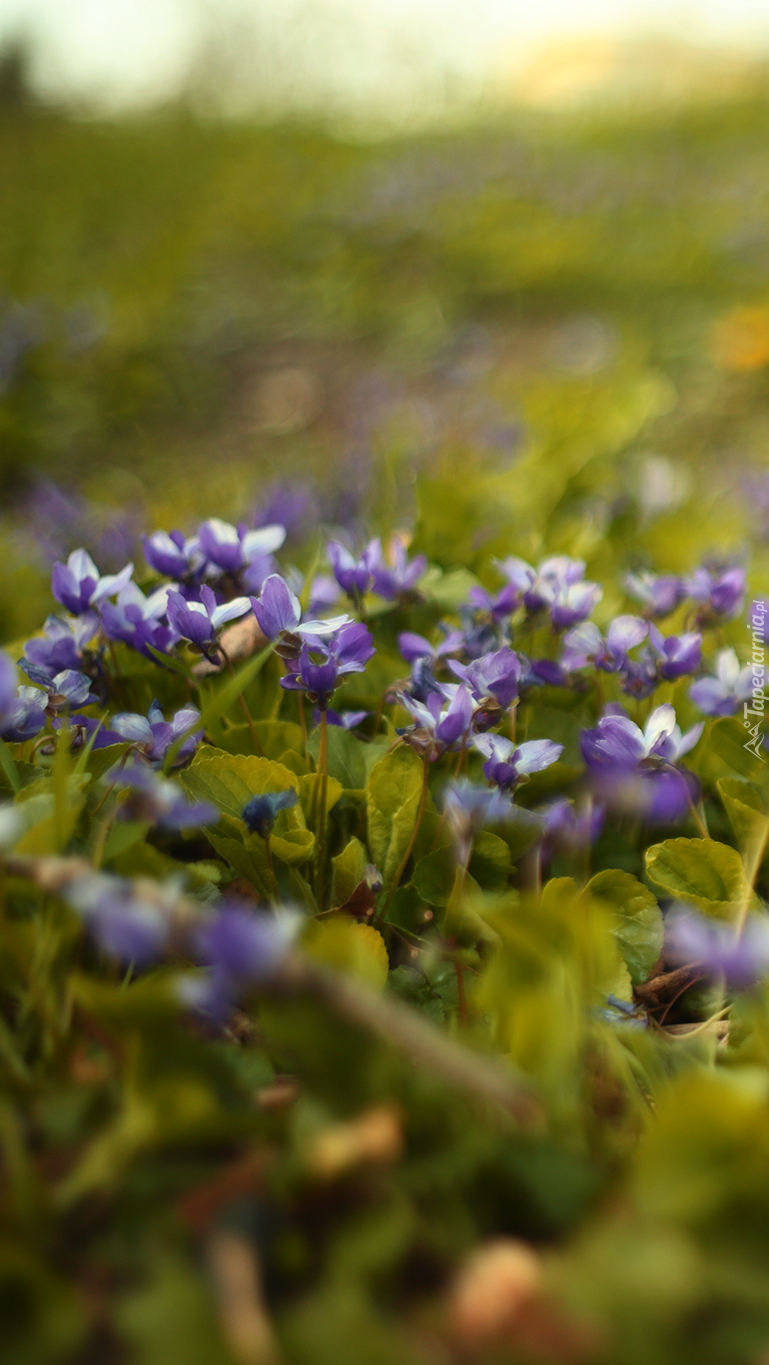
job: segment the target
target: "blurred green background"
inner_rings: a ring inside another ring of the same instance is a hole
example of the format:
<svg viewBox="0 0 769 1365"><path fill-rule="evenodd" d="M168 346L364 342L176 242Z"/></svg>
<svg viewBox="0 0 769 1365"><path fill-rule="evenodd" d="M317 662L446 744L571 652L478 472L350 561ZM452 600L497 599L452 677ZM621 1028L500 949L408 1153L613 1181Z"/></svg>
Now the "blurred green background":
<svg viewBox="0 0 769 1365"><path fill-rule="evenodd" d="M599 452L611 455L613 474L601 486L601 503L639 497L651 515L674 515L696 488L698 512L735 549L730 507L748 511L760 535L769 510L763 479L769 409L769 85L759 69L718 97L551 112L514 108L445 129L371 138L290 119L273 124L197 117L184 99L153 113L100 120L41 103L30 94L23 51L8 50L0 74L0 473L2 484L0 630L10 639L37 625L45 608L47 564L82 542L110 569L136 553L138 532L151 525L190 527L200 514L249 519L289 513L295 543L316 526L379 529L411 518L414 473L438 474L445 489L466 484L468 468L508 471L532 456L546 485L549 452L578 442L573 475ZM594 478L571 499L584 536L602 534ZM435 543L430 553L449 568L458 548Z"/></svg>

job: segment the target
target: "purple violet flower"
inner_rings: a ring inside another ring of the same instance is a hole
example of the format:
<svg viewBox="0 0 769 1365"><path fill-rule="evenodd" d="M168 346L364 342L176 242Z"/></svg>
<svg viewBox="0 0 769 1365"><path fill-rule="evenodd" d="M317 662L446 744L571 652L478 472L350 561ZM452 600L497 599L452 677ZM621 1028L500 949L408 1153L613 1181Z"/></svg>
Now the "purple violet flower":
<svg viewBox="0 0 769 1365"><path fill-rule="evenodd" d="M324 612L336 606L340 597L339 586L332 574L318 574L312 580L308 610L313 614Z"/></svg>
<svg viewBox="0 0 769 1365"><path fill-rule="evenodd" d="M502 710L506 710L518 695L522 672L521 660L512 648L504 647L472 661L466 665L454 660L449 660L449 667L452 673L469 687L476 702L482 704L490 699Z"/></svg>
<svg viewBox="0 0 769 1365"><path fill-rule="evenodd" d="M84 674L75 670L63 670L52 678L42 670L35 669L33 665L27 665L25 670L34 682L40 686L43 693L47 695L46 708L48 714L52 715L66 709L76 710L93 703L98 700L91 692L91 680Z"/></svg>
<svg viewBox="0 0 769 1365"><path fill-rule="evenodd" d="M253 796L243 809L242 818L250 831L266 839L270 836L278 814L281 810L292 808L298 802L298 791L294 786L279 792L258 794Z"/></svg>
<svg viewBox="0 0 769 1365"><path fill-rule="evenodd" d="M550 614L553 630L569 629L589 617L603 596L603 589L599 583L579 582L560 585L556 589L550 609Z"/></svg>
<svg viewBox="0 0 769 1365"><path fill-rule="evenodd" d="M566 672L572 672L592 665L606 672L618 672L625 666L629 651L643 642L647 635L649 627L647 622L631 615L620 615L610 622L605 638L593 622L583 622L567 633L563 642L564 648L561 662Z"/></svg>
<svg viewBox="0 0 769 1365"><path fill-rule="evenodd" d="M514 613L520 603L520 593L515 584L507 584L495 595L482 586L476 586L471 589L469 595L471 604L474 609L489 614L495 624Z"/></svg>
<svg viewBox="0 0 769 1365"><path fill-rule="evenodd" d="M664 637L654 623L649 624L649 638L653 649L658 656L657 669L658 678L665 681L673 681L689 673L693 673L699 668L701 661L702 636L698 633L692 632Z"/></svg>
<svg viewBox="0 0 769 1365"><path fill-rule="evenodd" d="M76 618L65 618L55 615L48 615L43 630L43 634L26 641L24 647L24 661L19 661L22 668L26 661L52 677L65 669L81 670L84 660L84 651L98 633L100 626L99 615L95 612L89 611Z"/></svg>
<svg viewBox="0 0 769 1365"><path fill-rule="evenodd" d="M656 575L646 572L628 574L625 579L625 587L629 595L642 604L648 617L662 618L672 613L686 595L686 586L681 579L673 575Z"/></svg>
<svg viewBox="0 0 769 1365"><path fill-rule="evenodd" d="M200 713L196 706L190 705L176 712L172 721L166 722L158 701L153 701L146 717L135 713L119 713L112 718L111 725L116 742L127 741L138 747L146 759L154 766L161 766L170 748L181 736L186 736L179 748L173 766L180 766L187 762L194 752L202 737L203 731L195 728L200 719Z"/></svg>
<svg viewBox="0 0 769 1365"><path fill-rule="evenodd" d="M699 788L693 775L672 767L698 742L705 724L698 723L683 735L677 723L674 709L669 703L657 707L649 717L642 732L617 705L611 704L595 728L582 730L582 753L594 779L605 798L618 807L639 813L658 823L677 819L696 797Z"/></svg>
<svg viewBox="0 0 769 1365"><path fill-rule="evenodd" d="M92 871L70 883L62 894L65 900L82 915L91 933L102 950L124 964L133 963L142 968L159 958L165 950L170 935L173 892L164 894L159 886L157 900L141 894L130 880Z"/></svg>
<svg viewBox="0 0 769 1365"><path fill-rule="evenodd" d="M398 693L398 701L414 717L416 724L409 732L416 739L420 730L424 732L432 748L431 758L437 758L467 736L473 719L474 707L471 693L465 686L456 684L443 684L438 691L431 692L424 703L402 693Z"/></svg>
<svg viewBox="0 0 769 1365"><path fill-rule="evenodd" d="M186 600L179 592L172 590L167 593L167 613L170 627L181 637L199 648L208 657L216 645L218 632L222 625L243 615L250 610L251 603L247 597L237 597L226 603L217 606L215 594L209 586L205 585L200 589L200 601Z"/></svg>
<svg viewBox="0 0 769 1365"><path fill-rule="evenodd" d="M701 624L713 620L730 620L739 615L744 602L746 586L746 572L742 566L736 566L722 571L710 571L705 568L698 568L686 582L687 593L695 601L701 604L699 616Z"/></svg>
<svg viewBox="0 0 769 1365"><path fill-rule="evenodd" d="M300 654L281 681L281 686L288 690L304 690L310 702L317 703L321 710L327 709L328 700L338 684L340 678L352 672L362 672L375 651L369 629L360 622L343 626L334 636L322 639L315 634L303 643Z"/></svg>
<svg viewBox="0 0 769 1365"><path fill-rule="evenodd" d="M666 926L666 948L672 958L683 964L701 964L707 974L724 976L729 985L738 989L751 987L769 974L769 920L766 916L752 915L747 919L742 933L738 938L732 925L708 919L682 906L677 906L668 916Z"/></svg>
<svg viewBox="0 0 769 1365"><path fill-rule="evenodd" d="M750 664L741 669L735 650L730 648L720 651L716 657L716 675L699 679L690 686L689 695L698 707L707 715L721 717L733 715L752 694L753 684L753 669Z"/></svg>
<svg viewBox="0 0 769 1365"><path fill-rule="evenodd" d="M328 708L327 714L326 712L328 724L347 730L353 730L372 713L365 711L355 711L347 710L340 712ZM319 725L321 713L317 708L314 714L314 723Z"/></svg>
<svg viewBox="0 0 769 1365"><path fill-rule="evenodd" d="M236 527L217 518L211 518L200 525L196 538L197 546L209 565L216 570L235 576L259 560L264 560L283 545L286 533L285 528L279 524L267 525L250 531L243 523Z"/></svg>
<svg viewBox="0 0 769 1365"><path fill-rule="evenodd" d="M4 651L0 651L0 726L5 725L16 707L17 699L17 669L10 657Z"/></svg>
<svg viewBox="0 0 769 1365"><path fill-rule="evenodd" d="M561 664L550 659L528 660L525 656L519 655L522 661L523 675L521 682L522 687L539 686L568 687L570 683L569 676Z"/></svg>
<svg viewBox="0 0 769 1365"><path fill-rule="evenodd" d="M10 707L5 707L6 698L3 694L2 717L0 721L0 737L7 741L20 743L37 736L45 726L47 715L48 695L34 687L20 686Z"/></svg>
<svg viewBox="0 0 769 1365"><path fill-rule="evenodd" d="M157 588L148 598L132 581L122 589L115 604L104 602L101 607L102 630L109 639L124 642L146 657L151 658L150 647L161 653L168 653L179 641L179 633L161 623L166 614L168 599L171 590L167 585Z"/></svg>
<svg viewBox="0 0 769 1365"><path fill-rule="evenodd" d="M353 620L347 613L325 620L314 620L301 623L301 607L298 597L280 575L272 574L264 581L259 598L252 597L250 601L259 627L268 640L274 640L284 633L306 636L320 636L331 635Z"/></svg>
<svg viewBox="0 0 769 1365"><path fill-rule="evenodd" d="M668 763L675 763L695 746L704 728L704 722L697 723L683 735L677 723L674 707L667 702L654 710L649 717L643 731L618 707L610 706L595 728L582 730L582 753L589 767L594 770L623 768L632 769L645 760L654 759Z"/></svg>
<svg viewBox="0 0 769 1365"><path fill-rule="evenodd" d="M560 798L533 812L544 822L544 835L542 847L543 858L550 860L557 851L572 854L595 841L602 830L605 818L605 809L602 805L589 803L586 809L580 811L566 798Z"/></svg>
<svg viewBox="0 0 769 1365"><path fill-rule="evenodd" d="M536 570L524 560L512 556L497 565L515 588L529 614L536 614L544 610L551 610L553 626L557 629L567 628L590 615L603 593L600 585L586 582L584 578L586 562L562 555L551 557L543 561Z"/></svg>
<svg viewBox="0 0 769 1365"><path fill-rule="evenodd" d="M486 733L474 736L473 745L487 759L482 770L488 780L504 791L508 791L527 779L532 774L543 770L557 762L565 747L547 739L527 741L517 745L506 737L495 733Z"/></svg>
<svg viewBox="0 0 769 1365"><path fill-rule="evenodd" d="M431 644L424 636L411 632L404 632L399 635L398 640L399 648L402 656L408 663L412 663L419 659L428 658L432 663L433 667L437 666L438 661L450 654L459 652L463 645L463 632L458 630L450 630L445 634L444 639L436 645Z"/></svg>
<svg viewBox="0 0 769 1365"><path fill-rule="evenodd" d="M413 560L409 560L403 535L395 535L391 542L391 563L388 563L383 554L372 564L373 578L373 590L382 598L389 601L396 600L411 592L427 570L427 560L425 555L418 555Z"/></svg>
<svg viewBox="0 0 769 1365"><path fill-rule="evenodd" d="M375 539L370 542L358 560L340 543L334 540L328 543L327 552L330 565L335 578L340 587L352 598L363 597L374 585L377 567L382 563L383 558L381 540Z"/></svg>
<svg viewBox="0 0 769 1365"><path fill-rule="evenodd" d="M184 792L176 783L162 778L144 764L136 763L120 768L113 768L107 778L117 788L127 788L129 793L119 810L120 818L146 822L164 830L179 830L185 828L193 828L218 823L219 813L216 807L208 802L188 802Z"/></svg>
<svg viewBox="0 0 769 1365"><path fill-rule="evenodd" d="M509 797L497 790L475 785L466 779L449 783L444 792L443 803L449 830L455 845L458 859L461 864L466 864L470 858L475 834L490 824L500 824L517 814Z"/></svg>
<svg viewBox="0 0 769 1365"><path fill-rule="evenodd" d="M89 554L81 548L70 553L66 566L58 561L54 566L52 576L52 592L55 598L77 617L121 591L130 580L133 572L133 564L129 563L117 574L101 576Z"/></svg>
<svg viewBox="0 0 769 1365"><path fill-rule="evenodd" d="M198 1012L220 1024L226 1019L237 999L250 988L270 980L280 969L296 937L302 916L288 909L271 915L254 911L236 903L225 901L216 907L210 919L198 932L195 948L197 958L209 969L205 978L191 978L183 983L182 998Z"/></svg>
<svg viewBox="0 0 769 1365"><path fill-rule="evenodd" d="M205 555L200 551L198 538L186 538L182 532L175 530L168 532L159 529L150 535L145 535L142 541L145 559L148 565L157 572L175 581L185 581L197 576L205 564Z"/></svg>

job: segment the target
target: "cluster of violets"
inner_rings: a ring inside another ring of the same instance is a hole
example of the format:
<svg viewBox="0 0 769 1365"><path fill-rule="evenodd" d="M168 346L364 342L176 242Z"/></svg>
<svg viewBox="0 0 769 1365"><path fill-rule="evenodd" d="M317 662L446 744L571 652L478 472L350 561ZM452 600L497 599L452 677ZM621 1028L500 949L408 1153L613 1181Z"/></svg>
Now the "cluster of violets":
<svg viewBox="0 0 769 1365"><path fill-rule="evenodd" d="M30 683L17 688L15 666L0 654L0 735L5 741L50 743L41 732L68 726L75 743L131 745L127 758L109 777L124 796L120 814L168 830L213 823L219 814L206 803L191 803L164 771L188 762L202 738L198 708L188 705L167 720L156 702L145 716L126 712L109 715L109 648L119 641L160 664L188 648L218 665L227 658L221 638L223 627L250 614L284 666L282 686L309 699L318 720L351 728L365 721L367 712L335 712L329 703L346 676L363 671L376 650L363 612L370 595L403 607L419 601L425 556L409 557L406 538L397 536L386 554L380 539L371 541L358 558L335 540L327 548L329 570L305 585L295 570L280 574L274 558L286 535L280 523L250 528L210 518L191 536L158 530L143 541L149 571L166 580L146 593L135 581L133 565L103 576L84 549L53 568L52 593L66 613L49 616L41 634L27 641L20 664ZM751 672L728 647L716 653L714 673L703 673L703 633L738 616L746 594L743 568L701 568L688 577L632 573L624 584L638 614L619 614L602 629L590 618L604 595L600 584L585 579L585 562L559 554L534 566L515 556L496 562L503 584L496 593L478 585L434 640L410 631L399 634L399 648L410 673L388 696L411 720L398 734L430 764L458 752L457 772L473 758L487 785L463 779L445 788L444 805L460 859L468 859L476 830L521 815L514 799L519 786L560 760L564 746L547 738L515 738L516 709L545 686L585 693L606 673L635 710L662 684L692 678L688 695L706 717L734 715L751 692ZM578 849L596 838L607 810L630 812L652 824L676 822L699 800L698 780L680 762L699 740L704 721L682 734L672 704L657 705L640 726L617 700L605 705L596 726L583 729L581 747L588 774L578 804L563 796L535 812L543 858ZM77 892L77 903L105 949L138 962L158 954L167 914L135 905L136 935L128 931L135 898L128 885L99 875ZM267 961L269 933L260 917L225 905L199 939L219 999L232 996L247 961ZM243 816L251 829L267 837L279 810L291 801L285 793L255 798ZM687 626L681 633L664 635L660 622L683 606ZM253 950L232 945L250 933ZM261 926L243 929L243 915Z"/></svg>

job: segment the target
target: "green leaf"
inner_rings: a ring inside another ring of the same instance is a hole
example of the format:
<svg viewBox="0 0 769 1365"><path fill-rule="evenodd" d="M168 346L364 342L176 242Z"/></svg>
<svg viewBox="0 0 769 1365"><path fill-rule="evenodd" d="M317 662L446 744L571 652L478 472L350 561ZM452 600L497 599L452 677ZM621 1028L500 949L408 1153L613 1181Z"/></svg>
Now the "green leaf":
<svg viewBox="0 0 769 1365"><path fill-rule="evenodd" d="M507 884L513 869L510 849L506 841L491 831L483 830L476 836L469 866L470 873L484 891L501 891Z"/></svg>
<svg viewBox="0 0 769 1365"><path fill-rule="evenodd" d="M151 826L144 822L128 820L117 820L111 829L104 848L103 860L105 864L109 863L130 851L133 858L137 844L144 840ZM141 854L133 864L129 858L129 867L132 869L125 874L135 876L140 874Z"/></svg>
<svg viewBox="0 0 769 1365"><path fill-rule="evenodd" d="M390 883L407 849L417 816L423 779L423 764L414 751L406 745L399 745L372 767L368 782L368 843L373 861L383 874L385 886Z"/></svg>
<svg viewBox="0 0 769 1365"><path fill-rule="evenodd" d="M88 782L88 775L62 772L58 794L52 777L42 778L23 789L18 798L16 807L25 823L25 832L14 847L17 853L35 856L49 855L62 851L76 826L84 803L84 789Z"/></svg>
<svg viewBox="0 0 769 1365"><path fill-rule="evenodd" d="M341 853L332 859L332 903L336 906L344 905L364 878L368 860L367 852L364 845L354 836L349 841Z"/></svg>
<svg viewBox="0 0 769 1365"><path fill-rule="evenodd" d="M184 1361L186 1365L232 1365L233 1356L223 1342L214 1303L205 1277L194 1274L191 1268L179 1258L165 1252L155 1256L150 1266L151 1279L117 1301L116 1318L122 1336L130 1345L132 1358L144 1365L168 1365L173 1361Z"/></svg>
<svg viewBox="0 0 769 1365"><path fill-rule="evenodd" d="M425 904L431 907L443 908L447 906L455 885L456 861L451 848L439 848L426 855L417 863L413 877L413 883Z"/></svg>
<svg viewBox="0 0 769 1365"><path fill-rule="evenodd" d="M273 888L264 847L254 846L247 848L240 838L223 835L218 828L206 831L209 841L218 854L241 876L252 883L265 898L269 898L273 893Z"/></svg>
<svg viewBox="0 0 769 1365"><path fill-rule="evenodd" d="M309 921L303 935L302 946L309 956L328 966L351 973L375 989L382 989L386 983L389 964L388 954L382 935L372 926L358 922L343 915L321 920L315 919Z"/></svg>
<svg viewBox="0 0 769 1365"><path fill-rule="evenodd" d="M462 604L468 601L471 590L479 585L479 579L465 568L459 568L444 572L436 565L432 565L420 582L420 593L436 602L445 611L454 611Z"/></svg>
<svg viewBox="0 0 769 1365"><path fill-rule="evenodd" d="M514 865L525 854L542 835L542 821L535 815L522 807L514 806L510 818L504 821L498 828L498 834L506 844L510 852L511 858Z"/></svg>
<svg viewBox="0 0 769 1365"><path fill-rule="evenodd" d="M254 726L261 748L261 756L278 761L285 750L294 750L301 754L303 747L303 738L301 728L296 722L270 719L266 720L254 720ZM237 723L222 730L222 747L228 752L236 754L245 752L251 754L257 752L254 748L250 728L247 723Z"/></svg>
<svg viewBox="0 0 769 1365"><path fill-rule="evenodd" d="M279 792L300 786L296 775L273 760L251 755L231 755L220 750L207 750L197 756L189 768L179 774L183 785L195 799L212 801L227 819L226 827L207 831L210 841L239 871L244 861L252 872L255 864L260 870L260 876L266 875L266 854L262 837L249 831L242 819L242 811L253 795ZM314 845L314 836L306 827L301 805L297 805L279 812L270 841L273 856L288 864L305 862L311 853ZM224 850L222 843L231 839L241 843L251 856L237 864Z"/></svg>
<svg viewBox="0 0 769 1365"><path fill-rule="evenodd" d="M238 699L248 685L257 675L273 653L274 645L270 644L252 658L232 677L217 690L209 702L203 707L198 727L204 731L220 719ZM180 736L170 748L166 756L164 767L167 772L175 759L184 737Z"/></svg>
<svg viewBox="0 0 769 1365"><path fill-rule="evenodd" d="M614 909L616 918L615 936L633 985L639 985L646 981L662 950L664 929L661 911L653 894L633 875L619 870L608 869L595 875L587 884L586 892L597 898L608 902Z"/></svg>
<svg viewBox="0 0 769 1365"><path fill-rule="evenodd" d="M313 805L313 801L319 799L318 777L315 773L302 775L298 780L298 785L301 806L306 818L309 818ZM341 784L335 777L329 776L327 780L326 803L327 814L340 799L343 793L343 788Z"/></svg>
<svg viewBox="0 0 769 1365"><path fill-rule="evenodd" d="M0 737L0 764L10 787L14 793L18 793L21 789L21 781L18 772L16 762L7 743Z"/></svg>
<svg viewBox="0 0 769 1365"><path fill-rule="evenodd" d="M695 905L705 913L718 918L731 919L735 906L743 900L746 890L741 859L737 851L729 846L710 839L675 838L650 847L645 854L648 877L669 895Z"/></svg>
<svg viewBox="0 0 769 1365"><path fill-rule="evenodd" d="M748 853L759 848L766 838L769 819L765 813L760 793L750 783L736 779L725 778L718 781L717 787L733 828L738 843L743 851Z"/></svg>
<svg viewBox="0 0 769 1365"><path fill-rule="evenodd" d="M17 760L15 764L15 775L19 783L18 788L13 788L5 771L0 774L0 792L6 798L17 796L32 784L40 779L44 770L32 764Z"/></svg>
<svg viewBox="0 0 769 1365"><path fill-rule="evenodd" d="M221 750L206 748L197 754L192 764L179 775L182 783L196 799L213 801L221 812L237 820L241 819L243 810L254 794L277 793L291 788L298 789L298 780L294 774L273 760L253 755L232 755ZM276 825L295 811L295 807L280 813Z"/></svg>
<svg viewBox="0 0 769 1365"><path fill-rule="evenodd" d="M413 883L425 904L432 907L447 907L456 883L456 857L451 847L445 846L429 853L419 860L414 872ZM483 891L499 891L505 888L512 870L510 851L505 841L488 831L482 831L477 837L468 869L473 880Z"/></svg>
<svg viewBox="0 0 769 1365"><path fill-rule="evenodd" d="M366 752L369 746L352 732L336 725L328 725L328 737L329 775L337 779L346 790L360 790L365 788L367 779ZM307 747L317 765L320 743L320 730L318 726L310 736Z"/></svg>
<svg viewBox="0 0 769 1365"><path fill-rule="evenodd" d="M113 767L117 766L130 747L126 742L107 746L91 752L84 767L87 774L94 783L103 777ZM78 767L76 771L80 771L80 763L78 759Z"/></svg>
<svg viewBox="0 0 769 1365"><path fill-rule="evenodd" d="M758 781L767 777L769 770L767 763L756 757L753 752L744 747L750 737L740 721L734 717L725 717L714 722L710 732L710 743L714 751L736 771L746 778Z"/></svg>

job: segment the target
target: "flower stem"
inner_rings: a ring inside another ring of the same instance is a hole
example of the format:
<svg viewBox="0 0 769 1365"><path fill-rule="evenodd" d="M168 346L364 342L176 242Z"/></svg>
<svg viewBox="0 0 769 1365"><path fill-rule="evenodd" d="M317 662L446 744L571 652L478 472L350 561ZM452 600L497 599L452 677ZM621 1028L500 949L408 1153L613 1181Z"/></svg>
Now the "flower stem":
<svg viewBox="0 0 769 1365"><path fill-rule="evenodd" d="M468 1011L464 980L464 965L457 959L455 959L455 968L457 980L459 1012L461 1021L464 1026L468 1023Z"/></svg>
<svg viewBox="0 0 769 1365"><path fill-rule="evenodd" d="M277 902L280 898L271 846L271 839L268 833L264 840L266 858L268 869L274 892L275 901Z"/></svg>
<svg viewBox="0 0 769 1365"><path fill-rule="evenodd" d="M740 905L735 923L735 936L738 940L742 934L749 912L753 888L762 862L769 838L769 816L764 821L763 831L746 853L745 860L745 891Z"/></svg>
<svg viewBox="0 0 769 1365"><path fill-rule="evenodd" d="M305 760L307 756L307 746L308 738L305 711L305 697L303 691L298 691L298 700L299 720L302 732L303 750Z"/></svg>
<svg viewBox="0 0 769 1365"><path fill-rule="evenodd" d="M702 837L709 840L711 837L703 818L704 812L701 815L690 794L688 799L690 811L699 830Z"/></svg>
<svg viewBox="0 0 769 1365"><path fill-rule="evenodd" d="M324 909L324 880L326 843L325 834L328 780L328 727L327 714L325 707L321 712L318 770L320 785L320 791L318 821L316 836L316 897L320 911Z"/></svg>
<svg viewBox="0 0 769 1365"><path fill-rule="evenodd" d="M245 698L241 692L238 698L238 702L249 729L257 756L264 756L264 752L252 717ZM234 679L235 675L233 665L228 654L219 641L218 648L225 661L230 674Z"/></svg>

